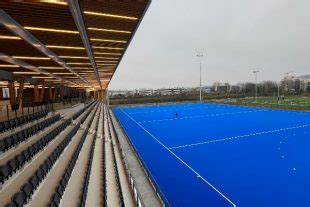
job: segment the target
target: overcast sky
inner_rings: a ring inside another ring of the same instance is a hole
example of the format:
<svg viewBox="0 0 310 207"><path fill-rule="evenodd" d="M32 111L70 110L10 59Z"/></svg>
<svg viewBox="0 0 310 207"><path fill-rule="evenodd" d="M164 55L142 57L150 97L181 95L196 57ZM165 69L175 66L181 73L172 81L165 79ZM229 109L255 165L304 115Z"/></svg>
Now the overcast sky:
<svg viewBox="0 0 310 207"><path fill-rule="evenodd" d="M109 89L159 88L166 87L186 87L199 85L199 64L196 57L197 52L204 53L202 68L203 72L202 79L204 85L210 85L216 81L235 83L255 80L252 70L260 70L259 81L266 80L279 80L285 72L292 71L297 75L310 74L310 0L176 0L153 0L139 28L110 84Z"/></svg>

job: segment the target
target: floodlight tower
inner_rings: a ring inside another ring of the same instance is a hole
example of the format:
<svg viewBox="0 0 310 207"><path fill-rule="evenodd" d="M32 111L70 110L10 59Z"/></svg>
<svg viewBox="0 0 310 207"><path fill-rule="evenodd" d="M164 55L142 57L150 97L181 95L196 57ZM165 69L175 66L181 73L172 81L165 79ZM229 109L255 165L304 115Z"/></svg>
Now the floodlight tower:
<svg viewBox="0 0 310 207"><path fill-rule="evenodd" d="M201 72L202 68L202 62L203 54L201 53L199 53L195 56L197 56L200 64L200 92L199 99L201 103L202 99L202 81L201 74L202 70Z"/></svg>
<svg viewBox="0 0 310 207"><path fill-rule="evenodd" d="M255 77L255 102L257 102L257 73L261 72L258 70L254 70L253 73Z"/></svg>
<svg viewBox="0 0 310 207"><path fill-rule="evenodd" d="M277 105L279 105L280 97L280 90L281 80L278 84L278 95L277 93L278 96L277 101Z"/></svg>

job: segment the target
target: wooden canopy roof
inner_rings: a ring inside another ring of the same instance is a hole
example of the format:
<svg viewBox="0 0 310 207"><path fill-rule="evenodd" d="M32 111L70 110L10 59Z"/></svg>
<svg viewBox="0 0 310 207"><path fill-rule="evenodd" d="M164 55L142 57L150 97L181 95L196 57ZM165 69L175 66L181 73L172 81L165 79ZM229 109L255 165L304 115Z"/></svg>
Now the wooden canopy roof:
<svg viewBox="0 0 310 207"><path fill-rule="evenodd" d="M112 77L144 15L150 3L150 0L137 0L111 1L107 0L95 1L70 0L64 1L50 0L40 1L0 1L0 70L10 71L16 76L24 76L31 77L35 79L44 79L51 82L68 86L85 88L106 89Z"/></svg>

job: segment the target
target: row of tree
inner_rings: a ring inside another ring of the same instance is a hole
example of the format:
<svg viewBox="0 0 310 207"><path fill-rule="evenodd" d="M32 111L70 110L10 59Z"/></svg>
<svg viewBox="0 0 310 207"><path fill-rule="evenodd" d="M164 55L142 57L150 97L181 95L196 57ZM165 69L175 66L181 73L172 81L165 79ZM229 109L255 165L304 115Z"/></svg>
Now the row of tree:
<svg viewBox="0 0 310 207"><path fill-rule="evenodd" d="M277 82L271 81L264 81L260 83L257 84L257 88L258 95L267 95L265 96L272 95L276 95L279 90L280 95L287 94L293 94L310 93L310 85L306 86L306 87L301 84L300 80L297 79L292 83L289 86L285 83L281 83L280 86ZM241 86L241 88L240 92L246 94L254 94L255 92L255 86L256 84L251 82L245 82L247 83L237 84Z"/></svg>

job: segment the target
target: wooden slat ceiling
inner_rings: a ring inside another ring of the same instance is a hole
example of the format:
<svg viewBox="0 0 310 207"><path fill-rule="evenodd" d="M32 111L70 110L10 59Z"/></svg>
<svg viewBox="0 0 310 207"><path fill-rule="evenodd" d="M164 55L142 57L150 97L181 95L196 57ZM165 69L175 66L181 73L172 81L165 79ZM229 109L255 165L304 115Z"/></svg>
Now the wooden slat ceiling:
<svg viewBox="0 0 310 207"><path fill-rule="evenodd" d="M91 87L99 89L100 87L91 64L88 57L79 33L71 14L69 7L66 1L58 1L54 0L49 2L35 1L0 1L0 9L3 10L57 55L75 71L81 76L87 80L87 83L61 66L51 59L45 60L39 59L35 60L26 58L22 60L32 65L69 80L77 84L82 87ZM92 51L96 63L103 90L107 87L119 63L125 52L142 17L151 0L111 1L107 0L95 1L80 1L79 2ZM31 45L21 39L11 39L5 38L6 36L13 37L17 37L5 28L0 25L0 52L13 57L30 57L47 58L44 54L37 50ZM0 61L0 70L5 70L13 72L18 75L29 76L36 78L36 76L47 77L43 75L31 74L26 74L29 70L19 67L6 67L7 63ZM28 27L73 31L70 33L66 33L47 31L43 31L40 29L35 30ZM60 48L57 46L64 46L69 48ZM55 78L48 81L58 81ZM82 58L67 58L69 57L80 57Z"/></svg>

